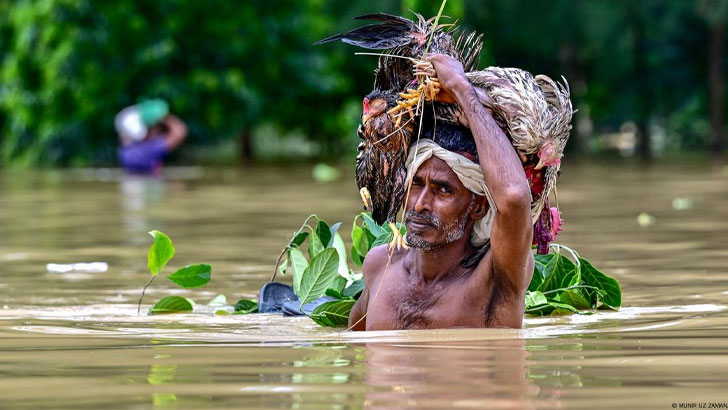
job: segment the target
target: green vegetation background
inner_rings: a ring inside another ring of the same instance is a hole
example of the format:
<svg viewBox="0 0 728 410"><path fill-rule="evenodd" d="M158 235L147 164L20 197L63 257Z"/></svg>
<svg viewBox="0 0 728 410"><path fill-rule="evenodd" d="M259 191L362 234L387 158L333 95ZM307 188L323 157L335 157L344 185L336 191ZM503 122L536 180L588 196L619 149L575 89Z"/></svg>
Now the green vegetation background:
<svg viewBox="0 0 728 410"><path fill-rule="evenodd" d="M246 160L282 156L353 160L356 144L355 129L363 97L371 88L376 57L354 56L355 47L339 44L312 46L314 40L361 25L351 17L377 11L408 15L410 8L430 17L436 13L440 0L366 1L325 0L167 1L117 0L3 0L0 7L0 167L115 165L117 140L113 127L114 113L146 96L168 99L174 112L188 123L191 135L176 160L181 163ZM481 65L515 66L557 78L564 74L572 86L574 106L579 109L569 150L598 153L612 146L604 135L618 135L633 126L637 136L636 152L646 158L654 152L722 151L725 145L726 19L728 0L550 0L450 0L444 13L458 20L465 29L483 31L485 44Z"/></svg>

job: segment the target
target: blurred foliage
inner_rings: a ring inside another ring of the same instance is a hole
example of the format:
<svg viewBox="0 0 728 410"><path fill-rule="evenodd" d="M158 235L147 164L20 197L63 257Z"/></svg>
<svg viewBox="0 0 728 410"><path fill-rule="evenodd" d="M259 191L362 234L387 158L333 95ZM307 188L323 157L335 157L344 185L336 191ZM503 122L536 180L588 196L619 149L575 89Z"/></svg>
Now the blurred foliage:
<svg viewBox="0 0 728 410"><path fill-rule="evenodd" d="M0 165L26 166L49 165L109 165L115 162L117 141L112 122L117 111L145 97L167 98L174 112L189 124L190 136L181 153L189 162L218 145L232 157L252 140L267 148L244 153L276 152L266 137L275 133L280 151L353 160L361 98L370 90L376 57L354 56L355 48L343 44L311 45L318 39L362 24L351 20L356 15L377 11L408 15L411 9L429 16L436 14L440 0L416 0L355 2L338 0L264 1L260 0L203 2L182 0L155 2L135 0L3 0L0 7L0 95ZM617 132L631 121L642 131L660 128L665 140L660 150L707 150L719 136L711 126L711 90L725 88L724 79L709 76L709 54L716 46L714 33L725 33L727 0L615 0L610 2L567 0L490 0L486 2L449 1L444 14L458 20L465 29L483 31L486 45L480 65L516 66L557 78L563 74L571 84L577 114L571 149L587 150L599 134ZM725 51L720 49L720 60L725 68ZM306 147L292 149L285 144L300 144Z"/></svg>

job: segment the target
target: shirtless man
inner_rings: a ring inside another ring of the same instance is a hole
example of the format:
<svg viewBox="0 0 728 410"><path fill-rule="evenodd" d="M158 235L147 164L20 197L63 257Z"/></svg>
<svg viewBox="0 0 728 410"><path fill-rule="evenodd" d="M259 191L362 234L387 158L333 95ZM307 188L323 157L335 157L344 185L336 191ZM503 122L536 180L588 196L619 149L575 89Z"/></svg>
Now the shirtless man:
<svg viewBox="0 0 728 410"><path fill-rule="evenodd" d="M417 168L415 163L408 166L413 185L406 200L405 222L410 249L388 250L386 244L370 250L363 264L363 273L366 287L350 314L349 324L356 330L374 330L464 327L500 327L521 328L524 311L524 297L534 269L534 259L531 252L532 228L530 213L530 191L520 160L506 136L479 101L476 92L466 79L462 65L454 59L444 55L434 55L429 57L437 72L442 88L462 109L476 147L463 127L438 125L431 137L434 141L420 141L424 151L433 152L432 156ZM411 150L408 161L410 165L418 153Z"/></svg>

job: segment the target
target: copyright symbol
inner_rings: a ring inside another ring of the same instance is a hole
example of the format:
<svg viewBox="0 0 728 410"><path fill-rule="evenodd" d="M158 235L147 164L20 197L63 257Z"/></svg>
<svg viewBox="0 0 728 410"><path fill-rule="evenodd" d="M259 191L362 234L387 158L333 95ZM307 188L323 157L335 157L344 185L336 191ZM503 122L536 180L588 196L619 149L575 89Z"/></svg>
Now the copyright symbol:
<svg viewBox="0 0 728 410"><path fill-rule="evenodd" d="M672 403L672 408L677 408L677 403Z"/></svg>

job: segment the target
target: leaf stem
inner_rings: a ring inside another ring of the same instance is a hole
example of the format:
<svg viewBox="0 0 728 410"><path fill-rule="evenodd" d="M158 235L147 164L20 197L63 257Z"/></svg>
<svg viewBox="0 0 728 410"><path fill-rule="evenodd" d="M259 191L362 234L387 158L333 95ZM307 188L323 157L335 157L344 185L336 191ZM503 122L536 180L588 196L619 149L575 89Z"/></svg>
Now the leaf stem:
<svg viewBox="0 0 728 410"><path fill-rule="evenodd" d="M276 261L274 268L273 273L269 282L273 282L274 281L278 271L278 267L283 257L287 251L291 249L293 242L298 235L307 227L311 230L312 233L315 232L308 224L311 219L314 218L319 219L316 214L310 214L304 221L300 228L295 232L293 234L286 247L282 251Z"/></svg>
<svg viewBox="0 0 728 410"><path fill-rule="evenodd" d="M269 282L273 282L277 274L279 265L283 257L290 248L290 246L286 246L282 251L277 259L275 264L273 273Z"/></svg>
<svg viewBox="0 0 728 410"><path fill-rule="evenodd" d="M542 292L545 295L556 292L560 292L573 289L584 288L599 290L599 288L593 286L587 285L574 285L569 287L556 289L550 291Z"/></svg>
<svg viewBox="0 0 728 410"><path fill-rule="evenodd" d="M577 271L580 272L581 263L580 262L580 255L574 250L567 246L555 243L553 243L549 245L554 248L556 251L556 253L560 253L561 249L566 249L571 255L577 268Z"/></svg>
<svg viewBox="0 0 728 410"><path fill-rule="evenodd" d="M154 279L157 275L153 275L145 285L144 285L141 296L138 303L138 310L137 314L139 315L140 313L140 309L143 297L148 286L152 283Z"/></svg>

